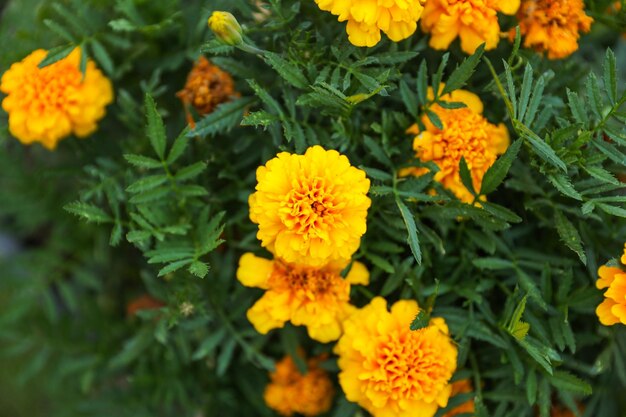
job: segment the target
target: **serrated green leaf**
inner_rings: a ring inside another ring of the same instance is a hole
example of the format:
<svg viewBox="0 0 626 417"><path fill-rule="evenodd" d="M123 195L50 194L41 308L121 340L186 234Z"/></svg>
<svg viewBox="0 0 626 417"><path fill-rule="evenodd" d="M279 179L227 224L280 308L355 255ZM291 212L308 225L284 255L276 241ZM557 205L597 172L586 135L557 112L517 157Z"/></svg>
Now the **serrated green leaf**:
<svg viewBox="0 0 626 417"><path fill-rule="evenodd" d="M591 385L585 381L568 372L564 371L555 371L553 375L548 378L551 385L560 390L562 390L577 393L583 395L591 395L593 391Z"/></svg>
<svg viewBox="0 0 626 417"><path fill-rule="evenodd" d="M427 90L428 92L428 72L426 60L422 60L419 67L416 81L417 87L417 96L419 104L423 106L428 103Z"/></svg>
<svg viewBox="0 0 626 417"><path fill-rule="evenodd" d="M38 65L39 68L43 68L47 66L57 62L66 57L75 49L75 45L70 45L68 46L61 46L53 48L49 50L46 56Z"/></svg>
<svg viewBox="0 0 626 417"><path fill-rule="evenodd" d="M200 278L204 278L208 274L209 268L209 267L206 263L198 261L194 261L189 267L188 270L190 273Z"/></svg>
<svg viewBox="0 0 626 417"><path fill-rule="evenodd" d="M513 162L517 157L520 148L523 140L517 140L511 144L503 155L498 158L492 166L488 169L483 178L480 192L482 196L495 191L505 178Z"/></svg>
<svg viewBox="0 0 626 417"><path fill-rule="evenodd" d="M603 203L595 203L595 206L599 207L601 209L608 214L619 217L626 218L626 209Z"/></svg>
<svg viewBox="0 0 626 417"><path fill-rule="evenodd" d="M182 168L183 169L178 170L174 178L177 181L184 181L189 179L194 178L201 174L207 167L206 163L202 161L190 165Z"/></svg>
<svg viewBox="0 0 626 417"><path fill-rule="evenodd" d="M152 202L156 200L162 199L164 197L170 192L170 188L165 186L161 186L144 192L139 193L134 196L129 201L134 204L140 204Z"/></svg>
<svg viewBox="0 0 626 417"><path fill-rule="evenodd" d="M473 180L466 161L462 155L459 165L460 174L461 180L463 184L471 194L475 196L476 194L473 183Z"/></svg>
<svg viewBox="0 0 626 417"><path fill-rule="evenodd" d="M458 66L455 69L450 75L447 80L441 94L444 95L463 87L472 76L483 55L485 47L485 43L482 43L475 51L472 55L464 59L462 63Z"/></svg>
<svg viewBox="0 0 626 417"><path fill-rule="evenodd" d="M108 214L98 207L84 202L76 202L70 203L64 206L64 210L83 218L89 222L99 223L108 222L112 221L112 219Z"/></svg>
<svg viewBox="0 0 626 417"><path fill-rule="evenodd" d="M582 201L582 197L580 193L576 190L575 190L568 177L562 174L551 174L547 176L547 177L551 184L553 184L555 188L563 194L577 200Z"/></svg>
<svg viewBox="0 0 626 417"><path fill-rule="evenodd" d="M444 127L442 122L439 116L433 111L429 109L427 111L426 109L426 114L431 123L438 129L442 130Z"/></svg>
<svg viewBox="0 0 626 417"><path fill-rule="evenodd" d="M191 130L187 133L187 137L197 137L214 136L217 134L226 132L239 125L243 117L245 110L254 100L254 98L249 97L245 97L221 104L211 113L204 117L196 124L195 128Z"/></svg>
<svg viewBox="0 0 626 417"><path fill-rule="evenodd" d="M172 273L176 271L193 262L193 259L187 259L185 260L177 261L170 264L161 269L158 274L159 277Z"/></svg>
<svg viewBox="0 0 626 417"><path fill-rule="evenodd" d="M518 223L522 221L522 218L507 208L490 202L485 201L481 203L481 207L492 215L507 222Z"/></svg>
<svg viewBox="0 0 626 417"><path fill-rule="evenodd" d="M418 105L417 98L415 94L409 87L407 83L403 79L400 83L400 95L405 106L410 115L417 118L418 110Z"/></svg>
<svg viewBox="0 0 626 417"><path fill-rule="evenodd" d="M109 75L112 75L114 71L114 65L112 59L106 49L101 42L94 38L90 39L90 46L95 58L104 71Z"/></svg>
<svg viewBox="0 0 626 417"><path fill-rule="evenodd" d="M129 163L137 167L142 168L154 169L155 168L162 168L163 166L162 162L152 158L147 157L140 155L129 154L125 154L124 157Z"/></svg>
<svg viewBox="0 0 626 417"><path fill-rule="evenodd" d="M472 262L474 265L480 269L495 270L509 269L513 269L515 266L511 261L501 258L487 257L485 258L474 259Z"/></svg>
<svg viewBox="0 0 626 417"><path fill-rule="evenodd" d="M425 328L429 325L430 320L430 316L423 309L418 312L418 313L414 320L411 322L410 326L410 330L415 331Z"/></svg>
<svg viewBox="0 0 626 417"><path fill-rule="evenodd" d="M528 141L534 150L540 158L557 168L567 173L567 166L557 155L553 149L542 139L524 125L514 119L513 124L515 129L524 139Z"/></svg>
<svg viewBox="0 0 626 417"><path fill-rule="evenodd" d="M265 52L262 56L266 63L272 67L283 79L296 88L307 89L309 85L309 83L306 77L303 73L296 65L277 54L272 52Z"/></svg>
<svg viewBox="0 0 626 417"><path fill-rule="evenodd" d="M145 108L147 120L147 135L154 150L158 157L163 160L166 142L166 136L162 118L161 117L157 110L156 104L153 99L149 94L145 94Z"/></svg>
<svg viewBox="0 0 626 417"><path fill-rule="evenodd" d="M147 231L141 230L134 230L129 232L128 232L126 236L127 241L131 243L140 242L147 240L151 237L151 233Z"/></svg>
<svg viewBox="0 0 626 417"><path fill-rule="evenodd" d="M74 44L78 43L77 42L77 38L67 29L55 21L50 19L44 19L43 22L47 27L58 35L65 40Z"/></svg>
<svg viewBox="0 0 626 417"><path fill-rule="evenodd" d="M135 182L126 188L126 191L130 193L137 193L146 191L154 189L162 184L167 181L167 176L163 174L155 175L144 177Z"/></svg>
<svg viewBox="0 0 626 417"><path fill-rule="evenodd" d="M610 101L611 105L615 105L617 101L618 90L617 89L617 80L616 71L617 65L615 56L613 52L610 48L607 48L603 65L603 78L604 86Z"/></svg>
<svg viewBox="0 0 626 417"><path fill-rule="evenodd" d="M548 347L540 344L534 340L529 337L525 338L517 341L518 344L522 346L527 353L534 359L536 363L540 365L549 375L553 375L552 361L551 357L553 354Z"/></svg>
<svg viewBox="0 0 626 417"><path fill-rule="evenodd" d="M187 136L189 129L188 125L179 135L175 140L171 148L167 157L166 163L171 164L178 160L183 154L187 148L190 140Z"/></svg>
<svg viewBox="0 0 626 417"><path fill-rule="evenodd" d="M610 184L619 185L620 183L612 174L600 166L583 166L584 170L593 177L603 181Z"/></svg>
<svg viewBox="0 0 626 417"><path fill-rule="evenodd" d="M525 67L519 100L519 105L517 119L519 120L523 120L530 100L531 93L531 89L533 82L533 70L531 66L527 63Z"/></svg>
<svg viewBox="0 0 626 417"><path fill-rule="evenodd" d="M422 261L422 257L420 245L415 222L413 215L405 204L398 198L396 198L396 203L399 209L406 227L408 236L407 237L407 241L410 247L412 253L418 264L419 265Z"/></svg>
<svg viewBox="0 0 626 417"><path fill-rule="evenodd" d="M578 255L582 263L586 265L587 264L587 260L580 235L578 231L562 212L557 210L555 213L555 225L562 241L573 251Z"/></svg>

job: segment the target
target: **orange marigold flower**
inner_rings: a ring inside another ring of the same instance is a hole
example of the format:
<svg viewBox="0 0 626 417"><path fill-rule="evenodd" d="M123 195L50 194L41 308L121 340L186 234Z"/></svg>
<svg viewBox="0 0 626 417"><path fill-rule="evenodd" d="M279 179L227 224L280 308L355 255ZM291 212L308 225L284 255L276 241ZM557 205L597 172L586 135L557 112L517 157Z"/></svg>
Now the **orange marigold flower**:
<svg viewBox="0 0 626 417"><path fill-rule="evenodd" d="M40 49L33 52L21 61L13 64L3 75L0 81L0 90L7 95L2 102L2 107L9 115L9 129L11 134L24 144L39 142L48 149L54 150L60 140L72 134L82 138L88 136L97 129L97 123L105 114L105 108L113 99L112 83L102 74L93 61L88 60L84 77L79 68L81 52L77 47L65 58L43 68L37 66L46 57L47 51Z"/></svg>
<svg viewBox="0 0 626 417"><path fill-rule="evenodd" d="M271 383L265 388L264 397L267 406L278 412L280 415L288 417L296 413L306 416L315 416L325 412L330 409L334 393L333 385L326 371L320 368L319 363L326 358L322 356L309 359L307 363L308 372L304 375L300 373L291 356L286 356L277 363L275 371L270 374Z"/></svg>
<svg viewBox="0 0 626 417"><path fill-rule="evenodd" d="M434 49L445 50L459 36L461 43L461 49L468 54L473 54L480 44L486 43L486 50L497 48L500 37L500 27L498 22L497 11L510 15L516 14L520 4L520 0L430 0L425 3L425 8L421 23L422 29L426 32L431 34L429 45Z"/></svg>
<svg viewBox="0 0 626 417"><path fill-rule="evenodd" d="M230 75L213 64L202 55L196 62L188 76L184 88L176 94L184 104L190 126L194 127L195 124L189 110L189 106L193 106L199 115L205 115L214 111L218 105L228 101L235 97L239 97L239 93L236 92L234 82Z"/></svg>
<svg viewBox="0 0 626 417"><path fill-rule="evenodd" d="M547 52L548 59L559 59L567 57L578 49L578 40L581 32L589 32L593 19L585 14L583 0L524 0L518 13L519 22L521 34L525 36L524 47L533 48L540 52ZM510 32L510 38L515 38L515 29Z"/></svg>
<svg viewBox="0 0 626 417"><path fill-rule="evenodd" d="M251 195L249 200L251 220L260 226L256 237L276 256L289 263L316 266L322 266L334 261L347 263L360 244L360 238L365 233L367 211L371 203L367 195L370 183L363 171L351 166L348 158L333 150L325 150L319 145L308 149L303 156L283 152L256 170L257 181L256 192Z"/></svg>
<svg viewBox="0 0 626 417"><path fill-rule="evenodd" d="M599 277L596 283L597 289L607 289L604 294L605 300L597 307L596 312L600 322L604 325L608 326L620 323L626 325L626 271L620 267L613 267L604 265L599 268L598 273ZM624 252L621 258L621 263L626 266L626 245L625 243Z"/></svg>
<svg viewBox="0 0 626 417"><path fill-rule="evenodd" d="M395 303L389 313L386 300L376 296L369 304L349 317L344 324L344 334L337 343L335 351L339 356L338 363L340 370L339 381L348 400L358 403L376 417L432 417L439 407L446 407L453 386L449 382L457 366L457 350L448 334L448 327L442 318L434 318L428 327L415 331L410 331L410 325L419 311L416 301L401 300Z"/></svg>
<svg viewBox="0 0 626 417"><path fill-rule="evenodd" d="M347 21L346 31L352 44L356 46L363 46L372 47L381 41L381 30L393 41L398 42L411 36L417 30L417 22L421 17L424 7L424 0L394 0L376 1L370 0L366 1L360 0L315 0L320 9L331 13L337 16L340 22Z"/></svg>
<svg viewBox="0 0 626 417"><path fill-rule="evenodd" d="M289 264L276 259L272 261L247 253L240 258L237 278L243 285L265 289L265 293L247 312L248 319L260 333L265 334L272 329L283 327L288 320L295 325L306 325L310 338L324 343L337 340L342 332L342 322L356 309L349 303L351 284L369 284L369 274L365 266L358 262L354 262L348 275L343 279L340 274L345 264L332 264L322 267L311 267Z"/></svg>
<svg viewBox="0 0 626 417"><path fill-rule="evenodd" d="M471 203L474 198L461 182L459 164L463 156L470 171L475 189L479 190L485 173L495 161L497 156L505 152L509 144L509 134L504 124L496 125L492 124L482 115L483 105L478 96L470 92L462 90L457 90L452 93L441 97L441 101L465 103L467 107L458 109L445 109L437 104L431 108L441 120L444 129L435 127L425 115L422 120L425 126L425 131L420 131L417 125L412 126L407 132L416 134L413 145L417 158L425 162L432 161L439 167L439 171L435 174L434 179L451 191L462 201ZM401 175L421 175L427 172L427 168L410 168L401 171ZM428 93L432 98L432 90Z"/></svg>
<svg viewBox="0 0 626 417"><path fill-rule="evenodd" d="M453 417L462 414L468 413L473 415L475 408L475 404L473 398L472 398L444 414L443 417ZM452 391L450 397L455 397L456 395L469 393L473 391L473 388L470 379L464 379L452 383Z"/></svg>

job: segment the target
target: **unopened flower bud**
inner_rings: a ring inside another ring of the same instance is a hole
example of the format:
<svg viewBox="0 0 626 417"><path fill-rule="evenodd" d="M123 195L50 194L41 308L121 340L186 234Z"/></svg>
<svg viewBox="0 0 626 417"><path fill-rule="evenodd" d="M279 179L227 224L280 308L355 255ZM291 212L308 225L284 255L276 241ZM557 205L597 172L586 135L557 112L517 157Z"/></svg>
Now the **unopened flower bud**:
<svg viewBox="0 0 626 417"><path fill-rule="evenodd" d="M230 12L214 11L208 21L208 25L217 38L227 45L236 46L243 44L242 29L236 18Z"/></svg>

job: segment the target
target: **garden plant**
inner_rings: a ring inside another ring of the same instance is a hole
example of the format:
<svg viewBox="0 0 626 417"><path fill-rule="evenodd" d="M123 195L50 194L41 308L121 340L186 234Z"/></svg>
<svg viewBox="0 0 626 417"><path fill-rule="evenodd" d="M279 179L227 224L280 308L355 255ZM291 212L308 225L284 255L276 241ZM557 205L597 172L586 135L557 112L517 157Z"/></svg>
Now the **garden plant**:
<svg viewBox="0 0 626 417"><path fill-rule="evenodd" d="M272 416L381 417L626 417L626 0L8 0L0 10L0 416L187 417Z"/></svg>

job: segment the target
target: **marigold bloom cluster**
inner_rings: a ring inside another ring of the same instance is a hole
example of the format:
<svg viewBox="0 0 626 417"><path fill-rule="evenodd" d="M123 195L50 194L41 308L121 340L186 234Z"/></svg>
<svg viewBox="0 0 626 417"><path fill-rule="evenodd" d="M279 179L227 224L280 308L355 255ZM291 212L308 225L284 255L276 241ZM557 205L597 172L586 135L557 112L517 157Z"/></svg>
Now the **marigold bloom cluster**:
<svg viewBox="0 0 626 417"><path fill-rule="evenodd" d="M471 173L474 189L479 190L484 174L493 164L499 155L505 152L509 144L509 132L503 124L497 126L491 123L482 115L483 105L479 97L469 91L457 90L452 93L441 97L441 101L465 103L467 107L458 109L446 109L436 104L431 108L442 121L443 129L435 127L425 115L423 119L425 130L421 132L416 124L407 131L416 135L412 144L418 158L423 162L432 161L440 168L435 175L434 179L455 194L460 200L470 203L474 198L461 181L459 165L462 156L465 160ZM421 175L427 172L427 168L410 168L401 172L402 175L410 174Z"/></svg>
<svg viewBox="0 0 626 417"><path fill-rule="evenodd" d="M270 374L271 383L265 388L264 399L267 405L283 416L289 417L297 413L307 417L319 415L329 410L331 405L334 392L332 382L326 372L318 366L324 357L311 358L307 362L308 371L304 376L299 372L291 356L286 356L276 364L276 370Z"/></svg>
<svg viewBox="0 0 626 417"><path fill-rule="evenodd" d="M102 74L93 61L88 60L84 77L79 68L81 51L77 47L65 58L43 68L37 66L46 57L47 51L39 49L33 52L21 61L13 64L3 75L0 82L0 91L8 95L2 102L2 107L9 115L9 129L12 135L24 144L39 142L48 149L55 149L60 140L72 134L84 138L97 130L97 123L105 114L105 108L113 99L113 91L110 81Z"/></svg>
<svg viewBox="0 0 626 417"><path fill-rule="evenodd" d="M445 50L459 36L461 43L461 49L468 54L472 54L484 42L487 50L497 48L500 36L500 27L498 22L497 11L511 16L516 13L520 5L520 0L430 0L425 3L424 13L421 22L422 30L431 34L429 45L434 49Z"/></svg>
<svg viewBox="0 0 626 417"><path fill-rule="evenodd" d="M621 267L604 266L599 267L598 273L599 277L596 283L597 289L607 289L604 294L605 300L596 308L596 313L600 321L603 325L608 326L620 323L626 325L626 271ZM626 244L621 259L622 265L626 265Z"/></svg>
<svg viewBox="0 0 626 417"><path fill-rule="evenodd" d="M457 416L463 414L468 414L472 415L475 411L475 404L473 399L469 399L469 400L463 403L444 414L443 417L452 417ZM473 391L473 388L470 379L464 379L452 383L452 391L450 397L452 398L456 396L456 395L469 393Z"/></svg>
<svg viewBox="0 0 626 417"><path fill-rule="evenodd" d="M257 181L256 192L249 197L250 219L260 227L256 238L277 257L288 263L315 266L322 266L332 262L348 262L360 245L361 236L365 233L367 211L371 203L367 195L370 183L363 171L351 166L348 158L333 150L326 150L317 145L308 149L303 156L283 152L256 170Z"/></svg>
<svg viewBox="0 0 626 417"><path fill-rule="evenodd" d="M293 324L306 326L310 337L324 343L337 340L342 332L342 322L356 309L349 302L351 284L368 284L370 274L362 263L354 262L346 278L342 278L340 274L345 264L330 264L324 267L311 267L289 264L279 260L272 261L247 253L240 258L237 278L245 286L262 288L267 292L247 311L247 316L258 332L265 334L271 329L283 327L288 320Z"/></svg>
<svg viewBox="0 0 626 417"><path fill-rule="evenodd" d="M371 47L376 45L381 39L381 30L393 41L398 42L411 36L417 30L417 22L422 16L424 0L388 0L380 1L370 0L366 1L358 0L315 0L320 9L338 16L338 21L342 22L347 21L346 31L352 44L356 46L364 46Z"/></svg>
<svg viewBox="0 0 626 417"><path fill-rule="evenodd" d="M213 64L202 55L194 65L188 76L184 88L176 94L183 103L187 113L188 121L193 128L194 123L189 110L189 106L193 106L199 115L205 115L214 111L217 106L232 99L239 96L235 89L234 81L230 75Z"/></svg>
<svg viewBox="0 0 626 417"><path fill-rule="evenodd" d="M581 32L589 33L593 19L585 14L583 0L523 0L518 15L521 34L525 36L523 45L528 48L533 48L540 52L546 52L549 59L559 59L567 57L578 49L578 41ZM510 36L515 37L515 31L511 31Z"/></svg>
<svg viewBox="0 0 626 417"><path fill-rule="evenodd" d="M389 313L386 301L380 297L375 297L370 304L354 313L344 324L344 334L335 346L335 352L339 355L338 364L340 368L339 381L348 400L358 403L376 417L432 417L439 407L446 406L453 387L449 382L457 367L457 350L449 336L447 325L442 318L434 318L426 328L415 331L410 331L410 325L419 311L416 301L401 300L395 303Z"/></svg>

